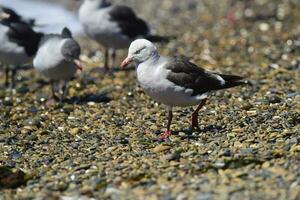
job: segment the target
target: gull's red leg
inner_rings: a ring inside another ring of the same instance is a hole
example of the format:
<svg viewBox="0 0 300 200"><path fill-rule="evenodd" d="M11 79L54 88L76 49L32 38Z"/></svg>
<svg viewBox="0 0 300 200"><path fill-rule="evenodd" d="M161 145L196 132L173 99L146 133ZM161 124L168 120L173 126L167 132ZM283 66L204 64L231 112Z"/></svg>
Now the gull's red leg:
<svg viewBox="0 0 300 200"><path fill-rule="evenodd" d="M200 109L204 106L207 100L208 99L203 99L196 109L192 114L192 129L197 128L199 129L198 120L198 113Z"/></svg>
<svg viewBox="0 0 300 200"><path fill-rule="evenodd" d="M171 135L171 131L170 130L171 124L173 117L172 109L170 109L168 115L168 120L167 129L161 137L160 135L160 140L163 140L167 138Z"/></svg>

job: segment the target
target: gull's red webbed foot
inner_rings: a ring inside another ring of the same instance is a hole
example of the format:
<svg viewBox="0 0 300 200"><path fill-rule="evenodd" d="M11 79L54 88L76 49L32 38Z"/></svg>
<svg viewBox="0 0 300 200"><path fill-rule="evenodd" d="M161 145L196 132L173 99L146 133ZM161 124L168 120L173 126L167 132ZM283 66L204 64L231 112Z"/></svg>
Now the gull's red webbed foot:
<svg viewBox="0 0 300 200"><path fill-rule="evenodd" d="M159 140L165 140L171 135L171 131L165 131L159 138Z"/></svg>

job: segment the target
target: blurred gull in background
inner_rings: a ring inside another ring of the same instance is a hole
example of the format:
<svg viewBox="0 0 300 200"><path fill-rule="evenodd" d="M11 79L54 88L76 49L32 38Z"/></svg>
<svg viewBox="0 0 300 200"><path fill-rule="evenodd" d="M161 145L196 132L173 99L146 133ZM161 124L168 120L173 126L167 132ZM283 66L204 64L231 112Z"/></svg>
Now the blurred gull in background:
<svg viewBox="0 0 300 200"><path fill-rule="evenodd" d="M0 0L0 5L6 6L15 10L21 15L27 18L32 18L36 19L37 28L36 26L34 30L41 31L47 33L59 33L67 23L68 28L72 31L74 35L78 35L82 33L82 29L80 23L79 23L76 15L70 11L66 10L62 5L52 3L36 1L28 0Z"/></svg>

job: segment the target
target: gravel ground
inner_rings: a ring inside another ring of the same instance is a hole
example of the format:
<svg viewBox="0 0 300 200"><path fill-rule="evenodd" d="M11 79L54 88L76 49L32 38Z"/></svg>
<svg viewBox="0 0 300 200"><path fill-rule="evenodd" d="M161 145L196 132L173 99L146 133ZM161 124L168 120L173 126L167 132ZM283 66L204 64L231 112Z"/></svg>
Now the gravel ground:
<svg viewBox="0 0 300 200"><path fill-rule="evenodd" d="M240 87L217 92L209 99L208 103L200 112L201 131L197 132L188 131L191 108L177 109L172 127L174 134L165 142L157 141L158 135L164 130L167 120L164 107L151 100L137 85L134 70L121 71L116 67L113 77L98 72L97 66L102 66L102 55L97 44L84 38L78 38L84 49L82 59L86 61L86 70L70 83L68 99L62 103L54 103L48 100L50 89L46 81L32 70L19 72L17 88L11 92L5 89L0 90L0 189L0 199L145 199L183 200L188 199L206 200L215 199L300 199L300 72L300 5L297 0L268 1L264 0L249 1L203 0L171 1L127 0L122 2L132 6L142 17L147 18L156 32L165 35L174 35L178 38L159 47L161 54L168 55L185 55L198 64L208 69L245 76L253 81L253 87ZM127 52L123 50L118 57L120 62Z"/></svg>

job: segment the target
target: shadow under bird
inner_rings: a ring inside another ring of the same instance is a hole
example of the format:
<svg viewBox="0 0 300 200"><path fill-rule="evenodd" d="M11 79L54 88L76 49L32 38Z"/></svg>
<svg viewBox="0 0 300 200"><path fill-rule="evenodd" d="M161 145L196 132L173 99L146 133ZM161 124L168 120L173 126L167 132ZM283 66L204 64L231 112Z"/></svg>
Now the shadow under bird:
<svg viewBox="0 0 300 200"><path fill-rule="evenodd" d="M198 128L198 112L206 103L207 99L212 91L219 90L250 83L242 77L233 75L227 75L209 71L199 67L183 58L175 57L170 57L160 56L157 49L150 41L143 39L133 41L129 48L128 56L121 65L122 69L131 63L135 63L137 66L136 70L138 82L148 95L158 102L162 103L168 107L168 119L167 130L161 137L161 139L165 139L171 135L170 128L173 116L172 109L175 106L185 107L198 105L198 106L192 115L192 128Z"/></svg>
<svg viewBox="0 0 300 200"><path fill-rule="evenodd" d="M62 92L61 100L63 100L65 96L68 82L75 74L77 70L82 71L82 67L80 59L81 49L78 43L73 39L72 34L68 28L64 28L61 34L48 34L43 37L40 43L39 48L34 58L33 65L36 70L51 81L52 95L55 100L59 100L59 99L55 94L55 82L64 81Z"/></svg>
<svg viewBox="0 0 300 200"><path fill-rule="evenodd" d="M24 65L30 63L38 48L38 45L43 35L42 33L35 32L32 28L32 24L27 23L27 22L22 20L22 18L9 8L1 7L0 10L0 61L5 68L6 77L5 86L8 87L9 83L9 79L11 79L11 86L14 87L15 85L15 76L17 69L20 69Z"/></svg>
<svg viewBox="0 0 300 200"><path fill-rule="evenodd" d="M167 42L170 38L155 35L151 35L149 27L145 21L137 17L133 10L131 8L124 5L113 5L110 1L106 0L84 0L79 10L79 19L84 28L86 34L93 39L105 47L105 62L104 66L106 70L109 70L109 56L110 49L112 52L113 68L115 64L116 54L116 50L121 49L127 49L132 41L138 38L145 38L153 42Z"/></svg>

